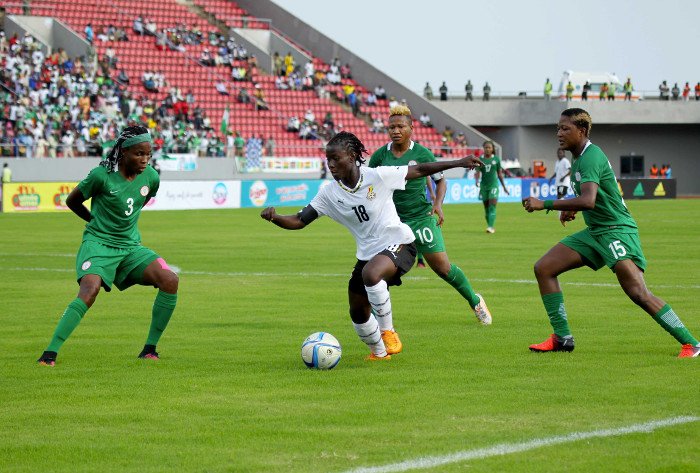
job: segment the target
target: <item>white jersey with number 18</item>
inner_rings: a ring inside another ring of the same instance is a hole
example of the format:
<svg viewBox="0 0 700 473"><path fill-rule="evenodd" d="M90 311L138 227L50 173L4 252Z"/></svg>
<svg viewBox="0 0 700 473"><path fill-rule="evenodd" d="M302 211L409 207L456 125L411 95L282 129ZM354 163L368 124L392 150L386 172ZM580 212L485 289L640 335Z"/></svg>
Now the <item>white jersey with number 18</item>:
<svg viewBox="0 0 700 473"><path fill-rule="evenodd" d="M360 177L356 186L351 189L336 180L321 188L310 204L320 216L325 215L348 228L355 238L357 247L356 255L359 260L367 261L390 245L407 244L413 242L415 238L410 228L400 221L392 199L394 190L404 190L408 166L384 166L372 169L365 167L360 168Z"/></svg>

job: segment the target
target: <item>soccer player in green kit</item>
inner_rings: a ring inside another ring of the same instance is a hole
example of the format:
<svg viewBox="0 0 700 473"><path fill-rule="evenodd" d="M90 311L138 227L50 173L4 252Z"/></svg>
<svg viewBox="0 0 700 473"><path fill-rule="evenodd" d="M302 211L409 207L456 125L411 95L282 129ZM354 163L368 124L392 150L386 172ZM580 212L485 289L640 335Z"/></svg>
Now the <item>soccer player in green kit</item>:
<svg viewBox="0 0 700 473"><path fill-rule="evenodd" d="M531 197L522 202L528 212L546 209L560 211L560 222L564 225L575 218L576 212L582 211L587 228L563 239L546 253L535 265L535 273L544 305L554 332L546 341L529 346L530 350L537 352L574 351L574 340L569 327L562 294L557 277L564 272L584 266L588 266L595 270L607 265L616 275L621 287L631 300L643 309L682 345L679 358L696 357L700 354L700 344L683 324L670 306L653 294L646 286L643 276L646 265L646 260L642 251L637 225L627 208L620 193L616 179L607 157L600 148L590 142L589 137L592 124L590 115L584 109L572 108L562 112L558 125L557 137L561 148L572 152L574 158L571 168L571 185L576 197L568 200L541 200Z"/></svg>
<svg viewBox="0 0 700 473"><path fill-rule="evenodd" d="M411 228L416 238L417 251L422 254L433 271L452 286L466 299L480 322L485 325L492 324L492 317L482 296L474 292L468 280L460 268L449 261L440 227L444 220L442 205L446 190L446 184L441 172L431 177L436 183L436 197L432 205L427 201L424 179L407 180L405 190L395 191L393 198L400 220ZM389 128L391 142L375 151L371 157L368 165L372 168L383 166L405 166L436 161L434 155L426 148L411 140L413 130L411 112L408 107L399 105L390 109ZM382 331L388 353L399 353L403 347L396 333ZM382 321L379 317L380 329Z"/></svg>
<svg viewBox="0 0 700 473"><path fill-rule="evenodd" d="M77 298L69 304L58 323L56 330L47 348L38 360L41 365L54 366L59 349L79 324L87 311L95 301L101 287L110 292L113 283L122 291L135 284L157 287L158 291L152 310L152 321L145 345L138 358L159 359L156 346L171 317L177 301L178 277L156 253L141 245L141 237L137 225L141 210L156 193L159 187L159 177L156 171L149 166L151 155L151 138L147 128L140 126L130 126L123 130L109 154L85 179L76 186L66 199L66 204L74 213L87 222L76 260L77 278L80 287ZM92 197L91 211L84 206L84 202Z"/></svg>
<svg viewBox="0 0 700 473"><path fill-rule="evenodd" d="M487 224L486 232L491 234L495 233L496 207L499 194L498 183L500 182L506 194L510 195L504 181L500 157L495 155L495 144L491 141L485 141L483 145L484 153L481 159L484 164L477 169L475 175L475 179L478 187L480 187L479 195L479 199L483 202Z"/></svg>

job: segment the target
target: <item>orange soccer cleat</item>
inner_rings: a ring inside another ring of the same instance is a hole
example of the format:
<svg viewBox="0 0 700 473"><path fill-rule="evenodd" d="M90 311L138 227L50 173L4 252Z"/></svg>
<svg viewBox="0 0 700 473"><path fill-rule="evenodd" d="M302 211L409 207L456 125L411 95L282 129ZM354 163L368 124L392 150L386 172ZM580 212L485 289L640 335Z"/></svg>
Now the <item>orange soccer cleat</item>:
<svg viewBox="0 0 700 473"><path fill-rule="evenodd" d="M387 361L391 359L391 355L387 354L386 356L382 357L378 356L373 353L369 354L366 358L365 356L365 361Z"/></svg>
<svg viewBox="0 0 700 473"><path fill-rule="evenodd" d="M398 334L393 330L381 331L381 337L385 345L387 353L390 355L400 353L402 350L402 343L399 338Z"/></svg>
<svg viewBox="0 0 700 473"><path fill-rule="evenodd" d="M574 350L574 338L570 335L565 337L561 337L553 333L547 340L539 344L534 344L529 346L529 349L534 352L548 352L561 351L570 352Z"/></svg>
<svg viewBox="0 0 700 473"><path fill-rule="evenodd" d="M678 356L678 358L687 358L698 357L700 354L700 346L694 346L690 344L683 344L681 351Z"/></svg>

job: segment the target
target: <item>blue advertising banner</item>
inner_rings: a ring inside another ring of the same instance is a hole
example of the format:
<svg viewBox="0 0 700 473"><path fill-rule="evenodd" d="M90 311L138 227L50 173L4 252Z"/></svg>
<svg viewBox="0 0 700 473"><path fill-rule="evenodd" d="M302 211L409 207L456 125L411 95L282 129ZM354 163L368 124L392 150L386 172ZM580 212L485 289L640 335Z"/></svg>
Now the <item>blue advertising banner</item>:
<svg viewBox="0 0 700 473"><path fill-rule="evenodd" d="M539 178L534 179L530 178L522 179L522 198L535 197L541 200L553 199L557 199L557 190L553 180L551 185L549 179ZM573 198L574 196L573 192L570 187L565 198Z"/></svg>
<svg viewBox="0 0 700 473"><path fill-rule="evenodd" d="M474 179L448 179L446 194L444 201L445 204L476 203L480 203L479 197L479 188L477 187ZM506 195L502 188L499 184L499 202L522 202L521 189L521 179L511 178L506 178L505 182L510 195Z"/></svg>
<svg viewBox="0 0 700 473"><path fill-rule="evenodd" d="M242 181L241 186L241 196L240 203L242 208L257 207L280 206L289 206L302 207L308 204L317 193L323 183L332 181L322 180L257 180L255 181Z"/></svg>

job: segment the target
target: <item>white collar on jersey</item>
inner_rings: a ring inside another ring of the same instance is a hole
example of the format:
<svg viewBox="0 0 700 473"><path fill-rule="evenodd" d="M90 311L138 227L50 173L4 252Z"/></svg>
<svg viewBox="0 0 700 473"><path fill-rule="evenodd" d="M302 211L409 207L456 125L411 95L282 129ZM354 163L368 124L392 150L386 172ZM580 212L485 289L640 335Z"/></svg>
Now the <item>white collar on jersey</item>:
<svg viewBox="0 0 700 473"><path fill-rule="evenodd" d="M391 151L391 149L393 142L389 142L386 147L388 151ZM411 150L412 150L414 146L414 143L411 139L410 144L408 149Z"/></svg>
<svg viewBox="0 0 700 473"><path fill-rule="evenodd" d="M582 156L584 154L586 150L592 143L590 140L588 140L583 149L581 153ZM578 156L579 158L580 156L580 155Z"/></svg>

